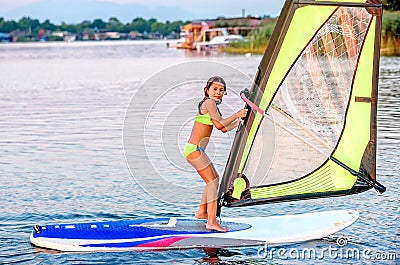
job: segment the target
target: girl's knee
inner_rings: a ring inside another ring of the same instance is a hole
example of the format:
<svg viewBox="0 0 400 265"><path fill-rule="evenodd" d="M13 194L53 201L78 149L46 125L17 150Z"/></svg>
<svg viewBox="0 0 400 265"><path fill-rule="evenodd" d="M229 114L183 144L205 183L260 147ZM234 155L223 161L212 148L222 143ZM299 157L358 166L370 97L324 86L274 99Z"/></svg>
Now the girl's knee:
<svg viewBox="0 0 400 265"><path fill-rule="evenodd" d="M209 186L213 186L214 188L214 186L218 187L219 185L219 180L220 179L217 178L213 179L209 182L206 184Z"/></svg>

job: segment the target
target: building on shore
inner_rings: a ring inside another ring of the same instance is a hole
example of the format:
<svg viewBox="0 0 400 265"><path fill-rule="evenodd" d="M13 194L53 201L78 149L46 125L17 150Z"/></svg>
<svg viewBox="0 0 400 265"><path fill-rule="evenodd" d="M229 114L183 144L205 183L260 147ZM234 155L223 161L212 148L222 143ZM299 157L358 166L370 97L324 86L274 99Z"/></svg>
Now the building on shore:
<svg viewBox="0 0 400 265"><path fill-rule="evenodd" d="M221 18L209 20L194 21L181 27L181 37L176 46L177 48L190 49L199 49L199 45L206 47L206 43L217 37L233 35L227 38L226 37L226 42L237 40L239 36L247 36L251 31L259 28L261 23L271 21L272 19L268 17L267 18L247 17L241 17L237 18ZM227 44L222 42L221 41L221 45Z"/></svg>

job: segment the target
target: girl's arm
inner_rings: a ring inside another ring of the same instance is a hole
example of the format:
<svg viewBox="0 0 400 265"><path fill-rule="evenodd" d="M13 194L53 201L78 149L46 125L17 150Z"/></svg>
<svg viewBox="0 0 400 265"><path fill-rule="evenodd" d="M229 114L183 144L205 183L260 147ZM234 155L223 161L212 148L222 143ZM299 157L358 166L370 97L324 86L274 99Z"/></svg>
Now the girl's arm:
<svg viewBox="0 0 400 265"><path fill-rule="evenodd" d="M217 109L217 107L215 103L212 99L207 99L202 105L202 106L206 111L210 113L210 116L213 123L218 130L220 130L225 133L226 132L231 130L235 128L239 125L240 118L245 117L247 113L247 110L241 110L228 117L224 119L223 120Z"/></svg>
<svg viewBox="0 0 400 265"><path fill-rule="evenodd" d="M225 133L229 131L230 131L235 128L239 125L240 121L241 120L237 119L236 120L227 126L221 129L222 132Z"/></svg>

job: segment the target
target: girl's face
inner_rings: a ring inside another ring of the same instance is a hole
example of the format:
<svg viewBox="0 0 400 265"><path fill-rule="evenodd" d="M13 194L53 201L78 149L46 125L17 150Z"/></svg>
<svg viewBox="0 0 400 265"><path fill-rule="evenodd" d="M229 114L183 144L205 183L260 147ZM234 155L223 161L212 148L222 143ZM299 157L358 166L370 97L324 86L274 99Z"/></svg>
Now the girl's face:
<svg viewBox="0 0 400 265"><path fill-rule="evenodd" d="M224 87L224 85L218 82L213 82L210 87L210 88L207 89L207 93L208 93L210 99L212 99L216 101L221 101L223 96L225 92Z"/></svg>

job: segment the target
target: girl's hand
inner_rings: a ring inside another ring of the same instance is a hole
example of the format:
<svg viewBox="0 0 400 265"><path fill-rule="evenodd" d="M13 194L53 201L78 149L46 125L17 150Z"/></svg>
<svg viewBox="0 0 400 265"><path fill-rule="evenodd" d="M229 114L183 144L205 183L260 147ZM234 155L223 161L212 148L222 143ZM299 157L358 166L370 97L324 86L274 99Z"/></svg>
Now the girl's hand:
<svg viewBox="0 0 400 265"><path fill-rule="evenodd" d="M239 111L235 114L240 118L245 118L247 115L248 110L247 109L243 109Z"/></svg>

